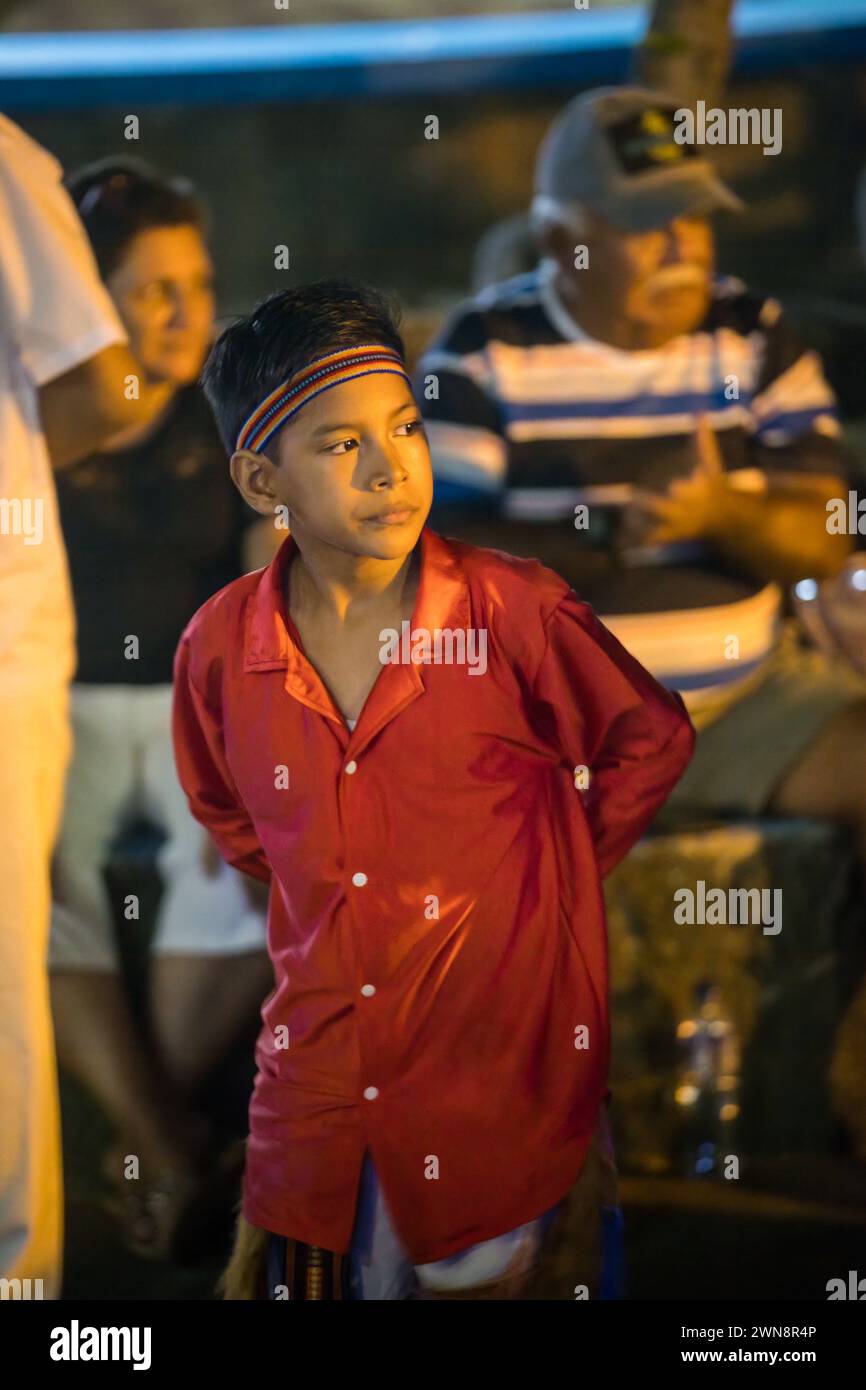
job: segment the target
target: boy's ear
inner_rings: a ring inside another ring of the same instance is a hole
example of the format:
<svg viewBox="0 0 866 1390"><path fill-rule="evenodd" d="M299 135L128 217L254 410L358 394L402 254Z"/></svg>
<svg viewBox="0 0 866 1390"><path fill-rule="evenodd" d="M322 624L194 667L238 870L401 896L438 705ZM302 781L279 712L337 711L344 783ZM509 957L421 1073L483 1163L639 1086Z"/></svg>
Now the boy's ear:
<svg viewBox="0 0 866 1390"><path fill-rule="evenodd" d="M277 500L273 487L274 464L263 454L241 449L232 454L230 462L230 471L233 482L249 506L259 513L272 515Z"/></svg>

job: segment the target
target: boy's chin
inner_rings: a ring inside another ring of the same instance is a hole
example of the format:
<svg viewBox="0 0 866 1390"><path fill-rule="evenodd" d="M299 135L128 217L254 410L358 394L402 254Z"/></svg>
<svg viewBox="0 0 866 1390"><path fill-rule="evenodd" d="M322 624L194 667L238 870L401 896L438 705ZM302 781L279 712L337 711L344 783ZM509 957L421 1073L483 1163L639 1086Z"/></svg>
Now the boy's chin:
<svg viewBox="0 0 866 1390"><path fill-rule="evenodd" d="M424 525L424 518L420 512L415 514L403 525L380 525L361 523L355 533L355 541L359 553L375 558L386 559L396 559L406 556L414 549Z"/></svg>

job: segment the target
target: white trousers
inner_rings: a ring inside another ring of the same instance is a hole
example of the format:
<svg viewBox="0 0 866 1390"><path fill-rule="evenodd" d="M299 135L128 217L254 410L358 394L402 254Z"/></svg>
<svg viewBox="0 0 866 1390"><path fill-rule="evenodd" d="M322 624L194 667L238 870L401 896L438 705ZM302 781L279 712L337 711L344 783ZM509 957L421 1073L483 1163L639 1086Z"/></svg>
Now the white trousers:
<svg viewBox="0 0 866 1390"><path fill-rule="evenodd" d="M364 1157L350 1256L350 1278L353 1298L365 1301L406 1299L413 1285L413 1274L424 1288L439 1292L467 1289L488 1281L501 1278L524 1250L530 1261L535 1257L546 1229L556 1212L556 1205L542 1216L498 1236L466 1248L439 1261L414 1266L393 1227L369 1150Z"/></svg>
<svg viewBox="0 0 866 1390"><path fill-rule="evenodd" d="M202 859L206 833L192 816L176 773L171 737L171 686L77 685L72 686L71 715L74 745L66 788L66 801L55 855L54 894L49 960L51 967L112 971L119 968L109 896L103 874L113 844L124 825L133 815L145 816L167 834L156 864L164 883L152 948L158 954L227 955L266 949L266 916L249 902L241 876L217 856L213 875L206 872Z"/></svg>
<svg viewBox="0 0 866 1390"><path fill-rule="evenodd" d="M0 1278L42 1280L41 1296L47 1299L59 1297L62 1253L62 1183L59 1106L46 960L50 904L50 855L61 806L69 743L66 687L45 679L12 687L0 683L0 1017Z"/></svg>

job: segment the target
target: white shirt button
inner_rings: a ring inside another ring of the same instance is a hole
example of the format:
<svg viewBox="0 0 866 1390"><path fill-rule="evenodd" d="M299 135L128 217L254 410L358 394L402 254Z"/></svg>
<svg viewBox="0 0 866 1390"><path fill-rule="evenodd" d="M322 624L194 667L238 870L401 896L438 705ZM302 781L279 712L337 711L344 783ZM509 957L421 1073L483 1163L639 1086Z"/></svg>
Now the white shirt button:
<svg viewBox="0 0 866 1390"><path fill-rule="evenodd" d="M372 997L376 992L376 987L371 984L364 984L359 992L366 997Z"/></svg>
<svg viewBox="0 0 866 1390"><path fill-rule="evenodd" d="M371 1100L376 1099L379 1094L378 1088L374 1086L365 1087L363 1094L364 1098Z"/></svg>
<svg viewBox="0 0 866 1390"><path fill-rule="evenodd" d="M361 872L356 872L352 877L352 883L356 886L360 887L365 885L368 881L366 873Z"/></svg>
<svg viewBox="0 0 866 1390"><path fill-rule="evenodd" d="M357 762L354 760L350 760L345 766L345 772L350 775L354 774L357 769Z"/></svg>

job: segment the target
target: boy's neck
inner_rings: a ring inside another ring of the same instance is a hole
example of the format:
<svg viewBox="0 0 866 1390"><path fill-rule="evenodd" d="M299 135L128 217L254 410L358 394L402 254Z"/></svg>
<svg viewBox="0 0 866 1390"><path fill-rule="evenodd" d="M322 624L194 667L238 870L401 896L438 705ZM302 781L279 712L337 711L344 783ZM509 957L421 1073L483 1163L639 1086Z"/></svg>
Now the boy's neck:
<svg viewBox="0 0 866 1390"><path fill-rule="evenodd" d="M420 568L420 542L407 556L384 560L373 557L354 555L321 542L305 540L303 550L299 545L287 576L287 606L292 615L301 614L340 624L357 621L402 606L416 591Z"/></svg>

